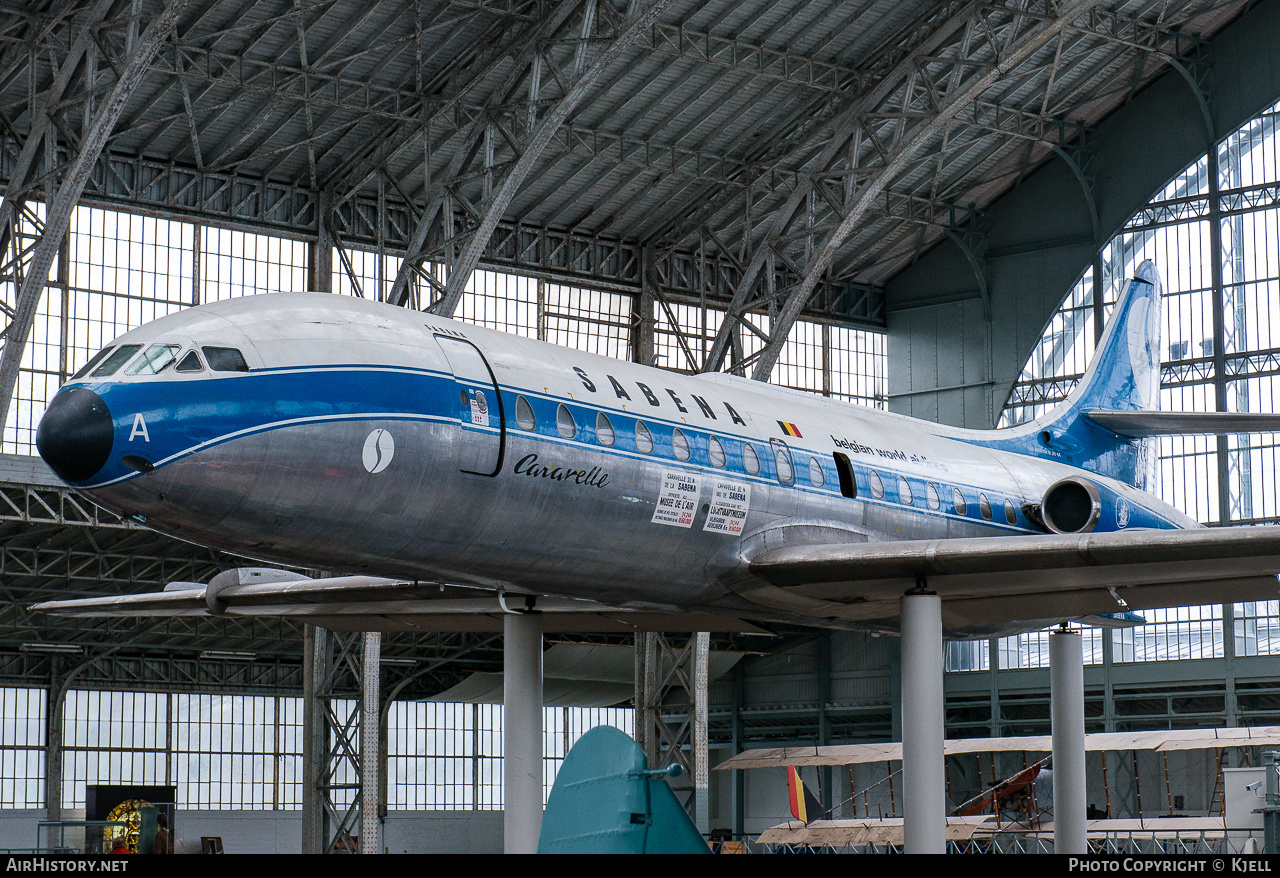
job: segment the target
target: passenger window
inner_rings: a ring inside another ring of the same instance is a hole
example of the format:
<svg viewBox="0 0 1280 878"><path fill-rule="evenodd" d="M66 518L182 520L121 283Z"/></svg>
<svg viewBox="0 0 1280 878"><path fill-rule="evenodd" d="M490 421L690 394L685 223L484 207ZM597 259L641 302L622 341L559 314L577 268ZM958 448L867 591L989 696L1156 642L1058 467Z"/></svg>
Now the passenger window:
<svg viewBox="0 0 1280 878"><path fill-rule="evenodd" d="M775 439L770 441L775 456L776 476L779 483L784 486L792 486L795 482L794 468L789 449L785 443Z"/></svg>
<svg viewBox="0 0 1280 878"><path fill-rule="evenodd" d="M530 404L526 398L518 395L516 403L515 410L517 424L522 430L529 431L535 430L537 425L536 417Z"/></svg>
<svg viewBox="0 0 1280 878"><path fill-rule="evenodd" d="M1015 504L1007 498L1004 505L1005 517L1008 524L1013 525L1017 525L1017 514Z"/></svg>
<svg viewBox="0 0 1280 878"><path fill-rule="evenodd" d="M564 404L560 404L557 409L557 431L562 438L571 439L576 437L577 433L577 425L571 413Z"/></svg>
<svg viewBox="0 0 1280 878"><path fill-rule="evenodd" d="M673 451L676 458L682 461L688 461L691 455L691 451L689 442L686 436L678 427L673 430L672 441Z"/></svg>
<svg viewBox="0 0 1280 878"><path fill-rule="evenodd" d="M142 345L124 345L116 349L92 374L92 377L106 377L114 374L141 349Z"/></svg>
<svg viewBox="0 0 1280 878"><path fill-rule="evenodd" d="M979 510L983 519L990 521L992 518L991 506L987 497L984 493L979 493Z"/></svg>
<svg viewBox="0 0 1280 878"><path fill-rule="evenodd" d="M940 510L941 502L939 492L935 485L931 482L926 484L926 495L929 508L936 510Z"/></svg>
<svg viewBox="0 0 1280 878"><path fill-rule="evenodd" d="M760 471L760 462L757 453L754 448L750 443L744 443L743 450L743 459L744 467L749 474L758 474Z"/></svg>
<svg viewBox="0 0 1280 878"><path fill-rule="evenodd" d="M87 375L111 352L112 347L107 347L97 353L78 371L72 376L72 380L79 379Z"/></svg>
<svg viewBox="0 0 1280 878"><path fill-rule="evenodd" d="M899 477L898 486L899 496L900 502L907 506L913 504L913 496L911 487L904 477Z"/></svg>
<svg viewBox="0 0 1280 878"><path fill-rule="evenodd" d="M641 453L648 454L652 453L654 446L653 436L649 429L643 422L637 420L635 428L635 438L637 450Z"/></svg>
<svg viewBox="0 0 1280 878"><path fill-rule="evenodd" d="M192 350L185 355L175 367L177 372L188 373L198 372L203 370L203 365L196 351Z"/></svg>
<svg viewBox="0 0 1280 878"><path fill-rule="evenodd" d="M708 449L711 465L718 468L726 467L727 459L723 445L717 437L711 436L708 441Z"/></svg>
<svg viewBox="0 0 1280 878"><path fill-rule="evenodd" d="M869 481L873 497L876 499L883 499L885 492L883 482L879 474L875 470L871 470L869 474Z"/></svg>
<svg viewBox="0 0 1280 878"><path fill-rule="evenodd" d="M596 436L599 444L607 447L611 447L615 444L616 438L615 432L612 424L608 417L603 412L599 412L596 421Z"/></svg>
<svg viewBox="0 0 1280 878"><path fill-rule="evenodd" d="M857 499L857 486L856 477L848 457L842 453L836 451L833 455L835 462L842 495L851 499Z"/></svg>
<svg viewBox="0 0 1280 878"><path fill-rule="evenodd" d="M809 477L811 484L815 487L823 487L825 483L825 476L822 468L816 457L811 457L809 468Z"/></svg>
<svg viewBox="0 0 1280 878"><path fill-rule="evenodd" d="M249 368L241 353L237 349L222 347L206 347L201 348L209 367L212 371L233 372L250 372Z"/></svg>
<svg viewBox="0 0 1280 878"><path fill-rule="evenodd" d="M961 491L957 488L953 488L953 504L956 514L961 515L967 515L967 503Z"/></svg>

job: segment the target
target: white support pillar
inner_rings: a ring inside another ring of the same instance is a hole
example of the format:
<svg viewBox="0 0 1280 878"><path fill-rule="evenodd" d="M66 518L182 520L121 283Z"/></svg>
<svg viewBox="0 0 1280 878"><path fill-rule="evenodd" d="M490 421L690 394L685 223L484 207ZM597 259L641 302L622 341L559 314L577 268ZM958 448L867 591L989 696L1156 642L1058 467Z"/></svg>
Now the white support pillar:
<svg viewBox="0 0 1280 878"><path fill-rule="evenodd" d="M904 814L904 849L906 853L929 853L942 854L946 852L946 817L944 745L944 711L941 600L937 595L916 589L901 598L901 647Z"/></svg>
<svg viewBox="0 0 1280 878"><path fill-rule="evenodd" d="M543 744L542 714L543 692L542 619L538 613L511 614L504 616L504 853L536 853L543 812L542 748Z"/></svg>
<svg viewBox="0 0 1280 878"><path fill-rule="evenodd" d="M1050 634L1051 706L1051 722L1053 757L1054 852L1058 854L1087 854L1087 819L1084 716L1084 683L1082 637L1076 632L1058 628Z"/></svg>
<svg viewBox="0 0 1280 878"><path fill-rule="evenodd" d="M383 848L380 830L379 795L380 787L380 632L366 632L364 635L362 673L361 750L361 834L359 848L361 854L381 853Z"/></svg>

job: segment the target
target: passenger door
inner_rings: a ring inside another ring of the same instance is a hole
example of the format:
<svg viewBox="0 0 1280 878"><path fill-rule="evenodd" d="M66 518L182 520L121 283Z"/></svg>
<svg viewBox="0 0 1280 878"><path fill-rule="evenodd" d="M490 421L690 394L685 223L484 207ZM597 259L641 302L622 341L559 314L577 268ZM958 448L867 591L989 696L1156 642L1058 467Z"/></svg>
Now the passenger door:
<svg viewBox="0 0 1280 878"><path fill-rule="evenodd" d="M495 476L501 469L506 428L501 399L492 370L481 352L469 341L437 334L436 339L448 362L455 382L454 409L460 423L459 466L462 471L487 476Z"/></svg>

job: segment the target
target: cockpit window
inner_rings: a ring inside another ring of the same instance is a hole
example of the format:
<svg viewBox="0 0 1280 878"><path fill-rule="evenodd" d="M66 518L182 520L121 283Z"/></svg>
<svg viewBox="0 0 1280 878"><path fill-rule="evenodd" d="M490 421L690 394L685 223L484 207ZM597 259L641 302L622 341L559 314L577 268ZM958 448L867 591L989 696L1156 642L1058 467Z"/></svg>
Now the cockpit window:
<svg viewBox="0 0 1280 878"><path fill-rule="evenodd" d="M196 351L192 349L182 358L175 368L177 372L188 373L198 372L203 370L203 365Z"/></svg>
<svg viewBox="0 0 1280 878"><path fill-rule="evenodd" d="M103 349L96 354L78 371L73 376L73 380L82 378L87 375L112 351L111 346Z"/></svg>
<svg viewBox="0 0 1280 878"><path fill-rule="evenodd" d="M103 361L101 365L92 372L92 377L106 377L114 374L141 349L142 345L123 345L113 351L111 355Z"/></svg>
<svg viewBox="0 0 1280 878"><path fill-rule="evenodd" d="M126 370L126 374L133 375L149 375L158 373L173 363L180 349L180 345L166 344L156 344L150 346L141 357Z"/></svg>
<svg viewBox="0 0 1280 878"><path fill-rule="evenodd" d="M240 351L234 348L216 347L206 347L201 348L209 367L212 371L233 372L250 372L249 368Z"/></svg>

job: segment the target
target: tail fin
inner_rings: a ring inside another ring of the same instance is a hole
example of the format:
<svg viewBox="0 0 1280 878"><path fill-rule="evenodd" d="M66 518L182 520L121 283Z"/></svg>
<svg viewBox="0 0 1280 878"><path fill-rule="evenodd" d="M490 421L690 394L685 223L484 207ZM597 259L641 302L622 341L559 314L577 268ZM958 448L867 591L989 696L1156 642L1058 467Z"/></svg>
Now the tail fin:
<svg viewBox="0 0 1280 878"><path fill-rule="evenodd" d="M792 816L806 825L814 820L823 818L825 814L820 803L803 782L796 766L787 766L787 776L790 808Z"/></svg>
<svg viewBox="0 0 1280 878"><path fill-rule="evenodd" d="M1160 395L1160 358L1163 317L1161 282L1153 262L1144 261L1116 304L1090 366L1075 389L1059 407L1028 424L1010 430L991 446L1042 457L1052 457L1152 492L1155 488L1157 454L1152 438L1124 436L1104 428L1087 417L1089 411L1136 412L1158 410Z"/></svg>
<svg viewBox="0 0 1280 878"><path fill-rule="evenodd" d="M1079 411L1104 410L1150 411L1159 409L1161 340L1163 322L1161 280L1152 261L1144 261L1118 302L1089 368L1064 405Z"/></svg>

